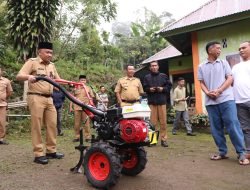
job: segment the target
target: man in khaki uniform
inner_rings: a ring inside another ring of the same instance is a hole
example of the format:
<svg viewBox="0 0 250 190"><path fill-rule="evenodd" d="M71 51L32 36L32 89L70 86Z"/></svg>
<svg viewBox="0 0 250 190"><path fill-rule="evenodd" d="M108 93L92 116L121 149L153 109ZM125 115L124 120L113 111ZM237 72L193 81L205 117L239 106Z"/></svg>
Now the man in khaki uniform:
<svg viewBox="0 0 250 190"><path fill-rule="evenodd" d="M80 134L81 121L85 122L84 127L84 137L86 142L90 142L91 138L90 121L87 115L79 105L74 104L74 121L75 139L74 138L73 142L79 142ZM78 86L78 87L74 89L74 96L85 104L89 105L90 103L90 99L94 99L94 95L92 89L88 86L86 85L87 81L86 76L84 75L80 75L79 78L79 82L84 84L85 85L85 89L83 86ZM73 109L72 108L72 103L70 103L70 113Z"/></svg>
<svg viewBox="0 0 250 190"><path fill-rule="evenodd" d="M36 76L44 76L49 77L53 79L58 79L60 78L53 63L51 62L53 51L52 44L48 42L40 42L38 48L38 57L29 59L23 66L19 72L16 78L22 81L28 80L29 84L27 100L31 116L31 130L33 150L35 158L33 162L40 164L48 164L48 158L55 159L61 159L64 155L56 151L56 112L51 95L53 91L53 86L45 81L36 81ZM42 140L41 127L44 122L46 129L46 156L44 156L44 150Z"/></svg>
<svg viewBox="0 0 250 190"><path fill-rule="evenodd" d="M12 94L12 87L10 82L7 78L3 77L2 76L2 68L0 68L0 145L8 145L8 142L4 140L6 133L6 115L7 101L8 97Z"/></svg>
<svg viewBox="0 0 250 190"><path fill-rule="evenodd" d="M128 65L126 69L127 75L128 76L119 79L115 88L115 91L118 103L121 107L126 106L132 105L134 104L138 104L139 102L140 95L144 93L142 85L139 79L134 77L135 70L134 66Z"/></svg>
<svg viewBox="0 0 250 190"><path fill-rule="evenodd" d="M183 118L185 127L186 127L188 136L194 136L196 135L192 133L192 129L190 124L189 121L189 117L186 100L189 98L186 96L185 79L181 77L179 77L178 80L178 85L175 89L174 92L173 99L175 103L175 108L176 116L173 125L172 133L173 135L177 135L176 130L177 130L179 121L182 116Z"/></svg>

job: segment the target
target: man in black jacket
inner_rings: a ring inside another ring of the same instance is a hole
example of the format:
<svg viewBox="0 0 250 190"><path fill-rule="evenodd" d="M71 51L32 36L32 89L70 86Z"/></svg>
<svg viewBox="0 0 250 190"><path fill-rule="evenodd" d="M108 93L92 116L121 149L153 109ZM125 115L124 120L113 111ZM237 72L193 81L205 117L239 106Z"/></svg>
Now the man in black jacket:
<svg viewBox="0 0 250 190"><path fill-rule="evenodd" d="M148 103L150 107L151 111L151 119L150 117L152 124L156 127L157 131L159 129L158 124L158 120L160 124L160 130L161 146L166 147L168 147L167 140L167 134L166 125L167 127L166 118L166 111L167 95L172 87L172 83L168 79L167 75L159 72L159 66L157 61L154 61L150 63L150 69L151 73L145 76L143 84L145 92L147 93L148 97Z"/></svg>
<svg viewBox="0 0 250 190"><path fill-rule="evenodd" d="M62 127L62 107L65 100L65 96L63 92L58 89L59 88L54 87L52 95L53 103L56 109L57 115L57 136L63 136Z"/></svg>

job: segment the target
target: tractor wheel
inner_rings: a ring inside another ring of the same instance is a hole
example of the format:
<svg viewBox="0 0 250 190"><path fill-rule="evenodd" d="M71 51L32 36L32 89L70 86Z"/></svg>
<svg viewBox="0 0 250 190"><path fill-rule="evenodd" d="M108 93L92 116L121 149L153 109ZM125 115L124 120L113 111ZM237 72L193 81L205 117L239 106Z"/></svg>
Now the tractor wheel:
<svg viewBox="0 0 250 190"><path fill-rule="evenodd" d="M92 145L92 146L88 148L84 157L84 159L83 166L85 174L89 183L93 185L94 187L103 189L104 188L108 188L116 184L117 181L120 176L122 165L121 167L120 155L116 153L115 148L104 142L99 142Z"/></svg>
<svg viewBox="0 0 250 190"><path fill-rule="evenodd" d="M121 150L124 157L123 163L123 167L121 173L126 175L133 176L134 176L142 172L145 168L146 162L147 164L146 151L141 147L138 148Z"/></svg>

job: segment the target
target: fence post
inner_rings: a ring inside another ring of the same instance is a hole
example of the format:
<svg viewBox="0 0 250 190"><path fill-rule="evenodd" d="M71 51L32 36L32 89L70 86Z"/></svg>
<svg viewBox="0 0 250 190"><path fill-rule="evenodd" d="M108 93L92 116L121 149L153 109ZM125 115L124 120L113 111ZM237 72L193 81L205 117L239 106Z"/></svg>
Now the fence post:
<svg viewBox="0 0 250 190"><path fill-rule="evenodd" d="M27 99L28 83L27 79L26 81L24 81L23 95L23 101L26 101Z"/></svg>

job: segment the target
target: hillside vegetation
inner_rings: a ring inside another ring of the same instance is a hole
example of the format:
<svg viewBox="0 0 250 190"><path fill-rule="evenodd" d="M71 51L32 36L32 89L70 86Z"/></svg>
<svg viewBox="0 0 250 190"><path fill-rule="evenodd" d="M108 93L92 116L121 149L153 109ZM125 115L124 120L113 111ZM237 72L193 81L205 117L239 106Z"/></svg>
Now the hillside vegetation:
<svg viewBox="0 0 250 190"><path fill-rule="evenodd" d="M95 91L98 91L100 85L104 85L107 89L110 95L112 96L113 94L113 88L112 88L116 82L117 82L118 78L122 76L122 71L117 69L104 66L99 64L95 64L89 65L85 67L84 68L71 62L60 60L62 61L57 61L55 64L59 74L62 79L64 79L72 81L78 81L78 76L81 74L86 74L90 85L94 88ZM11 101L17 100L22 98L23 92L23 83L15 80L15 78L18 72L22 66L22 64L18 63L10 63L2 62L1 65L4 69L4 76L8 78L12 81L12 86L14 90L13 96L11 97Z"/></svg>

